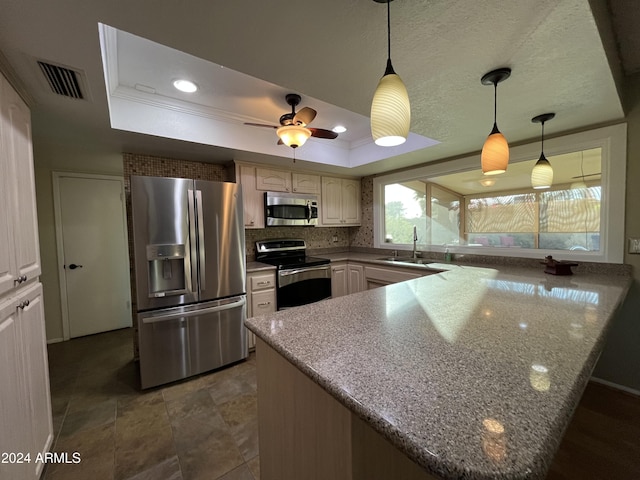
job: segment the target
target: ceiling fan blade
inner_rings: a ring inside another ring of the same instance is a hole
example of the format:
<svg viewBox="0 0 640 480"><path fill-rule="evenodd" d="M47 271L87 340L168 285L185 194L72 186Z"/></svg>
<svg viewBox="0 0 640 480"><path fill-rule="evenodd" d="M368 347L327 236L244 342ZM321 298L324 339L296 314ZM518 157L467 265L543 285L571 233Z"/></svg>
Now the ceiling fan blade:
<svg viewBox="0 0 640 480"><path fill-rule="evenodd" d="M315 118L317 114L316 110L308 107L303 107L300 111L296 113L293 119L293 124L300 124L305 126L312 122L314 118Z"/></svg>
<svg viewBox="0 0 640 480"><path fill-rule="evenodd" d="M311 132L311 136L318 138L329 139L334 139L338 137L338 134L330 130L323 129L317 128L308 128Z"/></svg>
<svg viewBox="0 0 640 480"><path fill-rule="evenodd" d="M577 175L579 176L570 177L573 179L583 178L595 176L600 176L601 174L601 172L598 172L598 173L582 175Z"/></svg>
<svg viewBox="0 0 640 480"><path fill-rule="evenodd" d="M264 127L276 129L280 127L277 126L264 124L254 123L245 122L244 125L255 126L260 127Z"/></svg>

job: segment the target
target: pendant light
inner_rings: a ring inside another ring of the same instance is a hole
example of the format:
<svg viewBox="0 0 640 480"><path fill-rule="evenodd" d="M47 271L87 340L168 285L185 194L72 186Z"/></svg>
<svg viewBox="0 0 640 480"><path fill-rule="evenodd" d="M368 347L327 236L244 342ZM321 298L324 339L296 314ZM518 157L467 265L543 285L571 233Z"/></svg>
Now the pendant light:
<svg viewBox="0 0 640 480"><path fill-rule="evenodd" d="M532 123L541 123L541 152L539 160L536 163L531 174L531 184L534 189L545 189L551 187L553 180L553 170L549 162L544 155L544 124L555 117L555 113L545 113L532 118Z"/></svg>
<svg viewBox="0 0 640 480"><path fill-rule="evenodd" d="M371 109L371 129L374 142L381 146L395 146L404 143L408 137L410 125L410 105L407 91L404 84L393 68L391 61L390 12L389 4L392 0L373 0L377 3L387 3L388 51L388 58L385 72L378 85L373 98Z"/></svg>
<svg viewBox="0 0 640 480"><path fill-rule="evenodd" d="M481 161L482 171L484 175L494 175L504 173L507 168L509 160L509 149L508 144L503 134L498 130L497 123L497 84L509 78L512 69L506 68L500 68L487 73L480 79L483 85L494 85L494 121L493 128L483 146L481 157Z"/></svg>

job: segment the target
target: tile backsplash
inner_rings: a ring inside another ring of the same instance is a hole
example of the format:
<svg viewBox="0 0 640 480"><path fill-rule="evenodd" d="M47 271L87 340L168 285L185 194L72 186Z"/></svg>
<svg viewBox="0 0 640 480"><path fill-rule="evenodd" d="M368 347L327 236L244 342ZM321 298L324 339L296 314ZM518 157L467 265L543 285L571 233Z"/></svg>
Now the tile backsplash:
<svg viewBox="0 0 640 480"><path fill-rule="evenodd" d="M349 246L349 241L353 230L357 230L360 227L269 227L262 229L246 229L245 234L247 259L252 261L255 257L255 242L267 239L292 238L304 239L309 250L317 250L333 248L347 249Z"/></svg>
<svg viewBox="0 0 640 480"><path fill-rule="evenodd" d="M255 255L255 242L259 240L281 238L301 238L305 240L310 250L336 249L345 249L352 245L362 247L368 247L373 246L373 177L368 177L363 180L362 187L362 227L272 227L261 229L245 229L247 259L252 260ZM130 179L131 175L135 175L199 179L217 181L235 181L235 171L232 164L226 165L181 160L177 159L147 155L124 153L123 157L125 184L125 189L127 196L127 211L129 212ZM129 238L132 239L132 232L129 230Z"/></svg>

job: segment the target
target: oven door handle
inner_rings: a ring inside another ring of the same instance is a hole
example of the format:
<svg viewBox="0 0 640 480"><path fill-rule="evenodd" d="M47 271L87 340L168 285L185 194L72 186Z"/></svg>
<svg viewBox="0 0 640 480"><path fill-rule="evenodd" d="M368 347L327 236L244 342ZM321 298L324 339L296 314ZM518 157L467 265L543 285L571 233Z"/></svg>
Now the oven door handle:
<svg viewBox="0 0 640 480"><path fill-rule="evenodd" d="M291 269L283 270L279 271L279 276L284 277L312 271L330 270L330 265L321 265L323 266L309 267L305 267L297 269Z"/></svg>

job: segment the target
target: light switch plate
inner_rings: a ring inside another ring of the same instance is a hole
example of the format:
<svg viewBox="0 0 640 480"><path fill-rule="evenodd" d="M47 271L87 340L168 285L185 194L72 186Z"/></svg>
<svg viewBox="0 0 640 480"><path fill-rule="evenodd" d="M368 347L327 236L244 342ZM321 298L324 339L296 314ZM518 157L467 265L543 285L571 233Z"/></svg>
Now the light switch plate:
<svg viewBox="0 0 640 480"><path fill-rule="evenodd" d="M640 238L628 238L628 253L631 254L640 254Z"/></svg>

